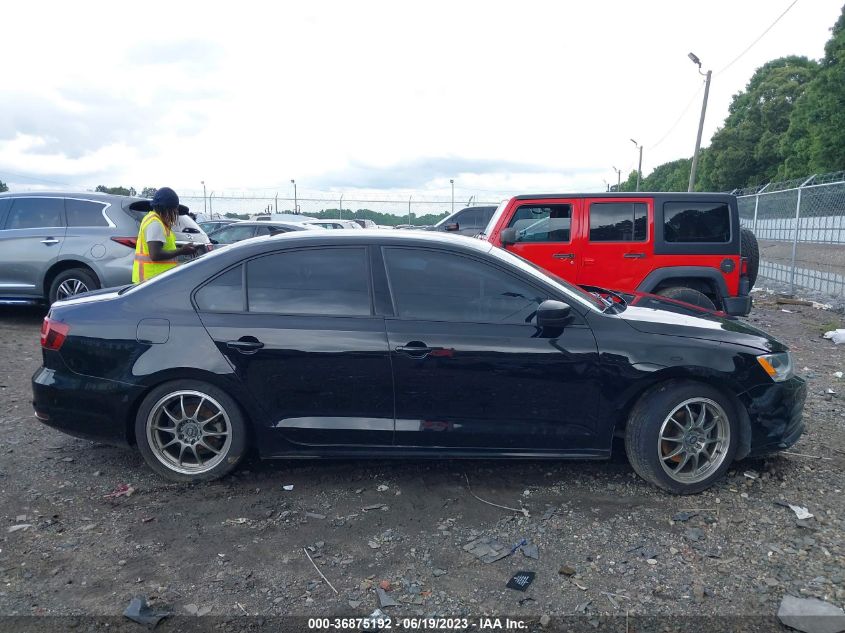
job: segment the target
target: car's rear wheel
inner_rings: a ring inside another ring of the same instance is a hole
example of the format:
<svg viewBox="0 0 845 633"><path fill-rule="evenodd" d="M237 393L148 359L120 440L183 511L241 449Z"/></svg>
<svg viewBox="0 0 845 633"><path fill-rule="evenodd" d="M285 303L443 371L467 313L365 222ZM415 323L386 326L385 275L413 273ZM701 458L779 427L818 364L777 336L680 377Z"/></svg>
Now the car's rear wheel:
<svg viewBox="0 0 845 633"><path fill-rule="evenodd" d="M753 288L757 278L759 269L759 245L755 234L749 229L742 227L740 232L741 238L741 256L747 259L747 274L749 281L749 288Z"/></svg>
<svg viewBox="0 0 845 633"><path fill-rule="evenodd" d="M101 287L96 275L89 270L82 268L73 268L59 273L53 280L48 291L48 299L50 304L60 300L67 299L79 294L99 289Z"/></svg>
<svg viewBox="0 0 845 633"><path fill-rule="evenodd" d="M637 474L650 483L675 494L690 494L699 492L711 486L732 463L737 448L738 428L735 410L730 400L716 389L706 384L689 381L669 381L658 386L642 396L631 413L626 428L625 446L629 461Z"/></svg>
<svg viewBox="0 0 845 633"><path fill-rule="evenodd" d="M199 381L181 380L164 384L152 390L141 404L135 421L135 438L141 454L152 469L167 479L180 482L207 481L219 478L232 471L245 455L248 443L246 426L243 414L235 401L218 387Z"/></svg>
<svg viewBox="0 0 845 633"><path fill-rule="evenodd" d="M716 307L712 300L699 291L692 288L679 286L675 287L664 288L655 293L662 296L714 311Z"/></svg>

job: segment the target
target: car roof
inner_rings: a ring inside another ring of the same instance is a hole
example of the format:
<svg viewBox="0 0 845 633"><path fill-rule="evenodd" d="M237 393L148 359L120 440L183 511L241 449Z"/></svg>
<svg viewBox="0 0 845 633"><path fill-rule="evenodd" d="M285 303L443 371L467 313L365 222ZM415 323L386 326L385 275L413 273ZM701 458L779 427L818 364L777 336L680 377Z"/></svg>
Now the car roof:
<svg viewBox="0 0 845 633"><path fill-rule="evenodd" d="M514 199L521 200L551 199L558 198L629 198L644 197L690 199L698 199L707 200L719 198L724 199L733 197L733 195L728 193L710 192L586 192L588 193L559 193L537 194L527 194L514 196Z"/></svg>
<svg viewBox="0 0 845 633"><path fill-rule="evenodd" d="M236 224L239 226L253 226L288 227L304 227L304 223L275 221L259 221L253 220L251 221L235 221L230 223Z"/></svg>
<svg viewBox="0 0 845 633"><path fill-rule="evenodd" d="M461 248L465 250L486 253L494 248L489 242L460 235L453 235L428 231L411 230L401 231L387 231L380 229L362 229L353 231L305 231L257 238L249 241L255 243L274 243L278 240L293 241L303 245L327 245L340 243L351 244L359 243L367 244L433 246L442 245Z"/></svg>
<svg viewBox="0 0 845 633"><path fill-rule="evenodd" d="M63 198L70 198L90 200L98 200L114 202L115 198L131 203L139 200L143 200L142 198L97 192L79 191L48 191L9 192L0 193L0 198L13 197L40 197Z"/></svg>

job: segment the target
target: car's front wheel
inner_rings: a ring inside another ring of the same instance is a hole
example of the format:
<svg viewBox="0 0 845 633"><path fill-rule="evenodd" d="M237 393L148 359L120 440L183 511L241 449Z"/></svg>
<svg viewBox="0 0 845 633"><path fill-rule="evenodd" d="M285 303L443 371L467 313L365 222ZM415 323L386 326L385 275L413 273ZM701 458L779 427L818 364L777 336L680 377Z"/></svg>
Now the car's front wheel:
<svg viewBox="0 0 845 633"><path fill-rule="evenodd" d="M135 424L135 438L141 454L152 469L169 480L181 482L207 481L219 478L232 471L245 455L248 446L246 425L243 414L235 401L218 387L199 381L180 380L161 385L150 392L139 407Z"/></svg>
<svg viewBox="0 0 845 633"><path fill-rule="evenodd" d="M627 456L634 470L644 479L670 492L677 494L690 494L699 492L711 486L728 468L733 461L737 446L738 426L733 403L718 390L706 384L689 381L669 381L654 388L642 396L632 411L627 423L625 442Z"/></svg>

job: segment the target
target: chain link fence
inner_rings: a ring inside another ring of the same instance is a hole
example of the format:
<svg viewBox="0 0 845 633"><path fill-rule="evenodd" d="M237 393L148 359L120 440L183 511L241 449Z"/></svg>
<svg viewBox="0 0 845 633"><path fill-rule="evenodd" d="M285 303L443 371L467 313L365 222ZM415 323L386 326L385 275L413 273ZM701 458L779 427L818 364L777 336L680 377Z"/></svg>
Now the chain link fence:
<svg viewBox="0 0 845 633"><path fill-rule="evenodd" d="M180 195L180 200L194 212L201 214L208 218L222 217L229 213L252 216L265 213L296 213L306 217L325 211L333 211L334 218L351 218L355 211L364 209L396 216L396 224L420 224L416 219L428 215L439 216L459 210L467 206L498 205L500 201L464 200L444 200L419 195L366 197L362 196L350 197L328 194L316 194L309 192L306 197L293 197L234 195Z"/></svg>
<svg viewBox="0 0 845 633"><path fill-rule="evenodd" d="M737 197L741 224L753 230L759 240L760 252L759 277L788 284L794 289L802 288L841 298L845 295L845 171L733 191Z"/></svg>

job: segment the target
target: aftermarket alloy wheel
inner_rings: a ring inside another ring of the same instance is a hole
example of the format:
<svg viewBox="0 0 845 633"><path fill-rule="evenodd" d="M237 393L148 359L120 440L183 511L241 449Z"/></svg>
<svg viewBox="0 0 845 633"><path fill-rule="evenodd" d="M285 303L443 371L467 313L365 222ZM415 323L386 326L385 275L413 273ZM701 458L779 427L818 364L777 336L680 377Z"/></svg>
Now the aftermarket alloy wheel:
<svg viewBox="0 0 845 633"><path fill-rule="evenodd" d="M136 419L135 434L139 449L148 465L164 477L176 481L206 481L218 478L233 470L246 452L247 436L243 415L235 402L221 390L211 385L196 381L176 381L156 388L146 397L140 408Z"/></svg>
<svg viewBox="0 0 845 633"><path fill-rule="evenodd" d="M732 463L736 452L738 428L733 404L723 393L706 384L689 381L670 381L660 385L643 395L632 411L626 429L626 452L633 468L644 479L668 491L678 494L688 494L702 491L714 483Z"/></svg>

